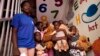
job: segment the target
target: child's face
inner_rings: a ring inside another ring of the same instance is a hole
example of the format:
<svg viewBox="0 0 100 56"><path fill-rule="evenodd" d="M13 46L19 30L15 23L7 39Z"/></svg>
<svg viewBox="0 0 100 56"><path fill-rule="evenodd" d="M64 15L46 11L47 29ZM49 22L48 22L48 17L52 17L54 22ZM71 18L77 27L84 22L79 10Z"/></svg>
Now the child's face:
<svg viewBox="0 0 100 56"><path fill-rule="evenodd" d="M54 25L54 27L56 30L59 29L60 25L57 21Z"/></svg>
<svg viewBox="0 0 100 56"><path fill-rule="evenodd" d="M43 24L41 23L38 25L38 29L41 30L43 29Z"/></svg>
<svg viewBox="0 0 100 56"><path fill-rule="evenodd" d="M72 31L73 35L75 35L77 31L78 30L74 27L73 26Z"/></svg>
<svg viewBox="0 0 100 56"><path fill-rule="evenodd" d="M40 32L37 32L35 33L36 41L41 41L41 36Z"/></svg>

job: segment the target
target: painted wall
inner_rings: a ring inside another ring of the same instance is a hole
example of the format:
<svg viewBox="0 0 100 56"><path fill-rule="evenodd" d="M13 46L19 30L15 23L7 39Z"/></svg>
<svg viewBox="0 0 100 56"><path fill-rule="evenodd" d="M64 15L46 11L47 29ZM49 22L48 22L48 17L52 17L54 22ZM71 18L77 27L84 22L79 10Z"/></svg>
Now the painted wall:
<svg viewBox="0 0 100 56"><path fill-rule="evenodd" d="M99 36L100 38L100 0L74 0L73 9L74 13L74 17L70 19L72 20L69 21L69 25L71 23L72 25L72 22L74 26L75 25L78 29L81 35L84 35L90 38L90 42L93 43ZM87 56L94 56L93 52L91 51L90 51Z"/></svg>
<svg viewBox="0 0 100 56"><path fill-rule="evenodd" d="M50 21L48 22L51 22L55 20L60 20L61 19L65 21L65 19L66 21L65 16L68 12L69 7L68 6L68 1L66 0L36 0L37 6L37 17L40 21L42 18L46 18Z"/></svg>
<svg viewBox="0 0 100 56"><path fill-rule="evenodd" d="M64 21L69 22L69 24L72 23L78 28L81 35L84 35L90 38L90 42L93 43L99 36L100 38L100 0L75 0L74 1L73 6L72 8L71 8L72 4L68 2L70 2L74 0L71 0L36 0L37 4L37 17L40 21L42 17L43 18L46 18L51 22L55 20L59 20L62 19ZM88 56L94 56L92 52L89 52ZM70 4L71 6L69 6Z"/></svg>
<svg viewBox="0 0 100 56"><path fill-rule="evenodd" d="M74 0L73 9L74 13L74 17L71 19L69 23L74 23L72 24L76 25L80 32L80 34L85 35L90 38L91 43L93 43L94 39L95 41L99 36L100 38L100 0Z"/></svg>

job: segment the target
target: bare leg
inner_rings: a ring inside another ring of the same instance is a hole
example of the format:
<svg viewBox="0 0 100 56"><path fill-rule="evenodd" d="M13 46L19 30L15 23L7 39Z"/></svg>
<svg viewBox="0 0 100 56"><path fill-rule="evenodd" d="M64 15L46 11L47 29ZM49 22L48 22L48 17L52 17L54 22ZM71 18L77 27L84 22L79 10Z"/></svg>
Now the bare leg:
<svg viewBox="0 0 100 56"><path fill-rule="evenodd" d="M62 40L63 45L62 49L65 51L67 51L69 49L68 44L66 40Z"/></svg>
<svg viewBox="0 0 100 56"><path fill-rule="evenodd" d="M36 56L34 55L35 53L35 48L31 48L29 49L28 50L28 56Z"/></svg>
<svg viewBox="0 0 100 56"><path fill-rule="evenodd" d="M62 45L61 40L58 40L57 43L58 49L60 53L61 51Z"/></svg>
<svg viewBox="0 0 100 56"><path fill-rule="evenodd" d="M27 48L18 48L20 52L20 56L28 56L27 53Z"/></svg>

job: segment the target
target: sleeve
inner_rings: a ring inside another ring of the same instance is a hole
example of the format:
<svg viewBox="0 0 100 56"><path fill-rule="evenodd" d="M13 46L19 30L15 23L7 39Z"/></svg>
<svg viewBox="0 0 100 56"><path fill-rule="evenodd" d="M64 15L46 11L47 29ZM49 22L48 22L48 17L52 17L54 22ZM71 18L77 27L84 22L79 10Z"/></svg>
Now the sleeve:
<svg viewBox="0 0 100 56"><path fill-rule="evenodd" d="M35 27L34 32L35 34L35 32L39 32L39 31L35 25L34 29Z"/></svg>
<svg viewBox="0 0 100 56"><path fill-rule="evenodd" d="M19 18L18 14L14 16L11 22L11 26L17 28L19 27Z"/></svg>

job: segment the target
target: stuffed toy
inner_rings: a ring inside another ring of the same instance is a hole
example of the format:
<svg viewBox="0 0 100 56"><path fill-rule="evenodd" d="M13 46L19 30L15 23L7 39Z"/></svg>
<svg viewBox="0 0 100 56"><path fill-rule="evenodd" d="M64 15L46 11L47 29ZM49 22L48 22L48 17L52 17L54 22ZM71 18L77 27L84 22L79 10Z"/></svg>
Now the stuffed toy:
<svg viewBox="0 0 100 56"><path fill-rule="evenodd" d="M81 47L86 51L87 51L90 46L91 46L89 41L88 41L86 36L80 36L77 42L78 46Z"/></svg>
<svg viewBox="0 0 100 56"><path fill-rule="evenodd" d="M45 45L47 49L51 49L53 46L53 42L51 41L47 41L49 42L45 42Z"/></svg>

